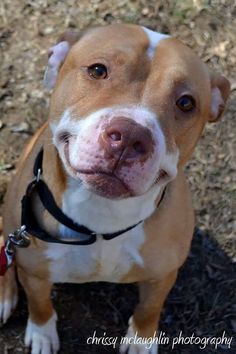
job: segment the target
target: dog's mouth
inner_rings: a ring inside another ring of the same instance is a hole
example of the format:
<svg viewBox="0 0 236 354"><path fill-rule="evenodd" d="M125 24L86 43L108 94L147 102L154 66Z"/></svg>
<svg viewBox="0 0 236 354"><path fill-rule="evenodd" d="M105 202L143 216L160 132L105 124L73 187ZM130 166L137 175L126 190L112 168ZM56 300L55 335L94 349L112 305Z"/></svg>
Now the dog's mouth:
<svg viewBox="0 0 236 354"><path fill-rule="evenodd" d="M70 162L68 150L68 146L65 146L64 150L66 166L67 170L72 177L81 181L87 189L100 196L110 199L120 199L138 196L146 192L147 190L143 190L140 186L140 180L135 178L135 171L133 171L132 175L127 178L127 175L119 172L121 171L114 169L109 170L105 170L96 166L90 167L89 169L79 168L74 168ZM169 174L165 169L160 169L157 176L153 182L149 184L148 189L156 185L162 186L167 183L170 178Z"/></svg>
<svg viewBox="0 0 236 354"><path fill-rule="evenodd" d="M118 177L113 173L109 173L102 171L87 171L81 170L77 171L77 175L82 181L86 186L89 189L95 193L103 197L114 199L120 198L131 197L133 194L129 187Z"/></svg>
<svg viewBox="0 0 236 354"><path fill-rule="evenodd" d="M169 175L168 174L165 170L161 169L158 175L158 176L155 181L154 184L159 184L157 183L163 182L169 179Z"/></svg>
<svg viewBox="0 0 236 354"><path fill-rule="evenodd" d="M93 171L79 170L76 174L79 179L83 182L88 189L101 196L106 198L113 199L128 198L136 195L136 193L121 179L113 173L109 173L104 171ZM168 178L168 174L164 170L160 170L158 176L153 185L158 185L156 184L162 183Z"/></svg>
<svg viewBox="0 0 236 354"><path fill-rule="evenodd" d="M67 171L75 178L81 180L84 185L90 190L98 195L103 197L112 199L123 198L131 197L133 194L129 187L117 176L113 173L97 169L90 170L80 169L75 169L70 162L68 148L68 143L64 149Z"/></svg>

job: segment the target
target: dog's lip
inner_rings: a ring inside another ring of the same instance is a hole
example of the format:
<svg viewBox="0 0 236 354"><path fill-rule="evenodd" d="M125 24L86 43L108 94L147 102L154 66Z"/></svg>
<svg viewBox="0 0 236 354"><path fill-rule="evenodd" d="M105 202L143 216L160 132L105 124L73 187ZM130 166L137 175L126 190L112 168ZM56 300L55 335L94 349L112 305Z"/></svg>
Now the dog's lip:
<svg viewBox="0 0 236 354"><path fill-rule="evenodd" d="M79 169L77 170L76 171L77 175L92 175L96 176L96 175L100 176L109 177L113 178L120 182L127 191L127 193L128 191L131 195L132 193L130 189L123 180L122 180L116 175L112 172L105 171L101 170L87 170Z"/></svg>
<svg viewBox="0 0 236 354"><path fill-rule="evenodd" d="M64 153L67 164L74 176L79 177L79 179L81 175L92 175L96 176L95 175L113 178L117 180L120 183L130 196L134 195L130 188L126 185L124 181L122 180L116 175L112 172L101 170L99 168L95 170L83 169L75 169L70 162L68 147L68 143L64 148Z"/></svg>
<svg viewBox="0 0 236 354"><path fill-rule="evenodd" d="M155 181L154 184L156 184L163 180L167 180L169 177L168 173L163 169L160 169L159 172L158 176Z"/></svg>
<svg viewBox="0 0 236 354"><path fill-rule="evenodd" d="M132 189L120 178L114 172L101 170L99 168L91 170L92 169L80 169L74 168L70 162L68 149L68 145L67 143L64 149L64 153L67 165L68 165L67 168L69 168L70 172L74 178L78 178L82 180L81 178L83 175L92 176L101 176L114 179L120 183L124 189L129 195L130 196L134 196L136 195ZM168 172L164 169L160 168L158 176L155 180L153 184L154 185L158 184L160 181L167 180L169 176Z"/></svg>
<svg viewBox="0 0 236 354"><path fill-rule="evenodd" d="M97 194L106 198L113 199L128 197L131 197L135 195L131 190L125 183L123 180L118 177L113 173L105 171L97 170L77 170L77 176L88 188L92 190Z"/></svg>

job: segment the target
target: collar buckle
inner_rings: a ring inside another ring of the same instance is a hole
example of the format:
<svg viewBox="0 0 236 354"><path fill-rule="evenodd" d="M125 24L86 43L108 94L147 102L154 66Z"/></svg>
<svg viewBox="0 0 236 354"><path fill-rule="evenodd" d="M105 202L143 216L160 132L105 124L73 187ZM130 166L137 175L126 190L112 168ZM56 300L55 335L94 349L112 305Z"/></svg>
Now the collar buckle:
<svg viewBox="0 0 236 354"><path fill-rule="evenodd" d="M30 238L28 232L26 231L26 227L27 226L23 225L18 229L14 231L15 232L9 234L8 239L8 248L9 250L12 248L12 244L13 245L20 248L27 248L30 244Z"/></svg>

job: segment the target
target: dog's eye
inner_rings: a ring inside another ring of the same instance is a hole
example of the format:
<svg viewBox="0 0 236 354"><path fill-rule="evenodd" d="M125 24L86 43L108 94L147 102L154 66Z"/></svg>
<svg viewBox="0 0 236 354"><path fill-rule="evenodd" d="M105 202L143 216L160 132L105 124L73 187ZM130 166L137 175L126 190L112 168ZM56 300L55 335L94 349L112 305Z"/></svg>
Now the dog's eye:
<svg viewBox="0 0 236 354"><path fill-rule="evenodd" d="M196 105L195 101L193 97L189 95L183 95L177 100L176 104L179 109L184 112L188 112L192 111L195 107Z"/></svg>
<svg viewBox="0 0 236 354"><path fill-rule="evenodd" d="M94 64L88 67L88 74L93 78L98 80L101 79L105 79L107 76L108 75L106 66L98 63L99 64Z"/></svg>

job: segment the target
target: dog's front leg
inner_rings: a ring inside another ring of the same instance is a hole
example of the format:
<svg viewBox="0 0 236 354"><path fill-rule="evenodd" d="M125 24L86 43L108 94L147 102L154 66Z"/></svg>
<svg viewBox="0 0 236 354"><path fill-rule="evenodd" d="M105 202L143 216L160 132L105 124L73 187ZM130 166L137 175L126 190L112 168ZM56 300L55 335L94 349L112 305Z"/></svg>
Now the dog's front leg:
<svg viewBox="0 0 236 354"><path fill-rule="evenodd" d="M10 316L12 312L15 308L17 304L18 297L18 293L15 275L15 269L14 265L13 265L9 268L4 276L0 276L0 324L5 324Z"/></svg>
<svg viewBox="0 0 236 354"><path fill-rule="evenodd" d="M46 279L42 279L28 274L19 268L18 273L19 279L26 293L28 301L29 315L25 337L25 344L27 347L31 347L31 354L54 354L58 352L59 348L59 340L56 326L57 316L54 310L50 296L52 287L52 283Z"/></svg>
<svg viewBox="0 0 236 354"><path fill-rule="evenodd" d="M15 308L17 304L18 296L18 292L15 274L15 267L13 263L12 265L7 271L4 276L0 276L0 324L5 324L10 316L12 312ZM0 248L5 245L4 244L4 240L3 236L0 236ZM0 227L1 229L1 224Z"/></svg>
<svg viewBox="0 0 236 354"><path fill-rule="evenodd" d="M120 353L137 354L157 354L158 350L158 343L149 344L148 339L152 338L157 331L161 312L164 302L169 292L175 283L177 275L177 271L174 271L162 280L156 281L143 282L139 283L139 290L140 302L135 310L134 315L130 318L128 331L123 343L120 348ZM135 343L131 338L135 338L137 332L137 339ZM147 339L146 343L143 342Z"/></svg>

